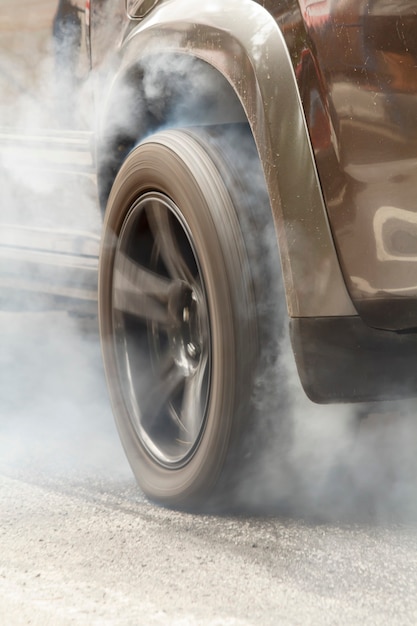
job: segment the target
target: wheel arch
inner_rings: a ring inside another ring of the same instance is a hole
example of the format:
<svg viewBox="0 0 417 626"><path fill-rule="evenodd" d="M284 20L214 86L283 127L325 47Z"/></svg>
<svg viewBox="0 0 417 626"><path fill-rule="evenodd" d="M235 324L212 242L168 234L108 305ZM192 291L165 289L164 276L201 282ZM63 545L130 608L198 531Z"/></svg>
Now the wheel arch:
<svg viewBox="0 0 417 626"><path fill-rule="evenodd" d="M292 64L283 35L272 16L258 4L249 0L230 0L226 7L210 3L206 6L196 5L188 0L164 3L147 18L131 28L120 49L116 70L102 100L99 129L102 148L110 154L113 176L129 150L136 142L159 128L181 124L247 122L250 126L256 143L268 190L279 247L289 314L294 317L338 316L356 314L345 286L335 249ZM209 115L193 101L187 106L185 96L180 116L169 96L161 101L165 110L157 111L144 89L147 69L154 59L163 59L164 67L178 67L178 60L197 69L196 77L202 67L214 80L208 97L216 96ZM114 124L114 109L124 111L128 101L135 103L126 113L123 125Z"/></svg>

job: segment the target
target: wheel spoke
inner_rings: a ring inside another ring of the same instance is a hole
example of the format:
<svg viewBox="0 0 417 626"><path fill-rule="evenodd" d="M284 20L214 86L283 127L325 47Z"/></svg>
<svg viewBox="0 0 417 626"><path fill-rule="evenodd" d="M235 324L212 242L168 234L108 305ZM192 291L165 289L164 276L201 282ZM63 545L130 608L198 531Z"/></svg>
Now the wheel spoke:
<svg viewBox="0 0 417 626"><path fill-rule="evenodd" d="M202 355L200 363L197 370L193 376L189 377L185 380L184 392L181 409L180 419L183 427L187 434L187 441L193 444L198 435L203 419L204 406L202 406L203 399L202 397L204 380L208 365L208 360L206 355Z"/></svg>
<svg viewBox="0 0 417 626"><path fill-rule="evenodd" d="M150 388L146 392L146 398L142 406L142 420L146 429L152 427L159 416L164 406L169 404L170 399L184 382L184 374L177 366L171 355L167 355L161 364L161 370L156 376Z"/></svg>
<svg viewBox="0 0 417 626"><path fill-rule="evenodd" d="M169 320L168 305L169 292L172 285L171 281L143 267L119 251L116 257L113 279L113 306L120 311L131 314L144 319L167 326Z"/></svg>
<svg viewBox="0 0 417 626"><path fill-rule="evenodd" d="M173 223L171 219L169 210L159 202L151 202L147 208L147 215L151 229L165 265L170 275L174 279L181 279L191 286L194 282L194 277L184 258L182 250L176 234L173 228Z"/></svg>

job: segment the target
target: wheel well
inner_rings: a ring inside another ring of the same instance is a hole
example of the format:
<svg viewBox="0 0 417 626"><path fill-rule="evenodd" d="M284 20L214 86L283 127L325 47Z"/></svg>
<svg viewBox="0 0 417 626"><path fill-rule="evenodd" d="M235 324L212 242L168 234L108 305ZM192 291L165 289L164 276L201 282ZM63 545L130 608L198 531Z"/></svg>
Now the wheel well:
<svg viewBox="0 0 417 626"><path fill-rule="evenodd" d="M110 190L119 169L128 154L140 140L162 128L172 128L239 123L248 123L244 110L233 88L222 74L215 68L206 62L194 56L183 54L159 54L142 60L117 77L106 100L97 146L98 180L100 204L104 212Z"/></svg>

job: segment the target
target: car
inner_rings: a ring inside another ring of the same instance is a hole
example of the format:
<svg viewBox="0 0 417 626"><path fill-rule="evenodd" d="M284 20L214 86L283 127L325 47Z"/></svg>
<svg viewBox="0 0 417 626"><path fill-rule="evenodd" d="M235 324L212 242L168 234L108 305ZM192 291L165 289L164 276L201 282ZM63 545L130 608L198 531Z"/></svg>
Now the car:
<svg viewBox="0 0 417 626"><path fill-rule="evenodd" d="M50 254L52 271L34 288L57 302L98 306L102 352L111 402L124 449L141 488L150 498L169 506L201 507L212 498L228 498L247 458L258 452L247 445L247 435L262 422L266 396L277 398L277 422L282 424L282 455L287 443L286 404L290 391L278 364L289 334L301 385L311 400L320 403L356 403L416 396L417 384L417 5L416 0L227 0L196 3L189 0L98 0L56 3L49 1L48 25L56 43L47 50L56 60L34 87L42 110L55 92L55 112L29 140L55 151L57 145L71 147L73 165L59 168L94 181L103 223L101 236L72 228ZM34 226L19 249L28 265L51 247L52 231ZM2 132L3 151L28 151L28 137L16 132L17 120L8 121L15 129ZM12 262L4 264L3 289L35 289L19 282ZM3 259L17 245L10 246L5 229L0 242ZM13 119L16 94L11 90L7 112ZM23 17L11 3L16 19L29 24L30 9ZM55 89L62 79L71 89ZM93 288L98 269L98 292Z"/></svg>

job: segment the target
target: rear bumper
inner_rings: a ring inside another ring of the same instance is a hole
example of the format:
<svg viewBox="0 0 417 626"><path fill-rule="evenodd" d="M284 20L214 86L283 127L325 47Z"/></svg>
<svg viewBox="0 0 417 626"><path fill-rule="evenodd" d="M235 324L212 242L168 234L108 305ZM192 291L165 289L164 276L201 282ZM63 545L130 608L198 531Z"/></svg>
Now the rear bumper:
<svg viewBox="0 0 417 626"><path fill-rule="evenodd" d="M291 340L299 374L305 392L312 401L319 403L375 401L417 396L417 332L401 333L370 328L357 316L350 317L306 318L292 318L290 324Z"/></svg>

